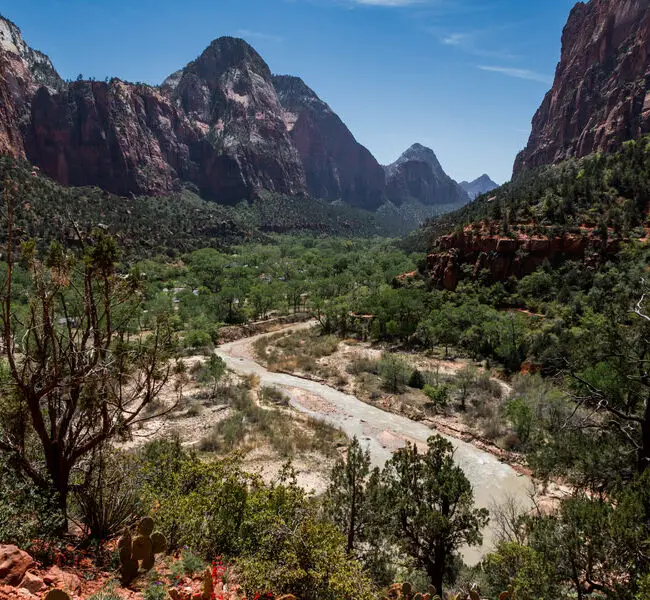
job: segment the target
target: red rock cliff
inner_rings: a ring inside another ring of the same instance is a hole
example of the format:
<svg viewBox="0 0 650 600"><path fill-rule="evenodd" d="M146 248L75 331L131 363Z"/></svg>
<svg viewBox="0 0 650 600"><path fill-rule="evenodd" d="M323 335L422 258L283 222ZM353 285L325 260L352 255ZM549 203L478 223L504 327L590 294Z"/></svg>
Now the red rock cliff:
<svg viewBox="0 0 650 600"><path fill-rule="evenodd" d="M561 60L557 68L554 83L533 119L532 131L527 147L517 157L514 168L514 175L531 168L589 154L593 152L614 150L624 141L635 138L650 131L650 0L592 0L587 3L578 3L572 11L563 32Z"/></svg>
<svg viewBox="0 0 650 600"><path fill-rule="evenodd" d="M547 261L552 262L565 259L597 261L602 253L613 254L619 250L619 240L609 239L606 244L589 230L579 233L568 233L562 236L547 237L541 236L529 236L518 233L509 237L497 234L490 234L485 227L479 231L474 231L469 227L461 232L440 237L436 242L433 252L426 257L429 276L434 286L450 290L455 290L460 280L467 273L472 279L481 278L489 282L504 281L511 277L521 278L534 272Z"/></svg>

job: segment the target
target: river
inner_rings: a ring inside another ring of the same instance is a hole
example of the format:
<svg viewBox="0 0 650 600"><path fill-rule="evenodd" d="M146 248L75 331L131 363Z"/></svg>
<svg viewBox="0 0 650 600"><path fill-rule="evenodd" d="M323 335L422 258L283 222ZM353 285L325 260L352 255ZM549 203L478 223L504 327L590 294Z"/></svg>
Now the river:
<svg viewBox="0 0 650 600"><path fill-rule="evenodd" d="M326 385L287 374L271 372L252 358L251 345L261 337L273 334L262 334L222 345L216 351L231 370L242 375L255 375L259 377L261 385L278 387L290 397L292 406L299 411L325 421L341 429L350 437L355 435L370 452L372 463L381 467L390 457L393 451L411 441L425 448L427 438L436 432L425 425L396 414L389 413ZM494 456L466 442L444 435L454 445L455 459L473 485L476 505L489 509L510 497L525 508L532 506L531 494L534 486L529 478L520 474ZM493 549L494 527L489 525L483 533L483 546L476 548L465 548L462 552L465 563L472 565L478 563L485 554ZM305 328L311 324L287 326L283 331Z"/></svg>

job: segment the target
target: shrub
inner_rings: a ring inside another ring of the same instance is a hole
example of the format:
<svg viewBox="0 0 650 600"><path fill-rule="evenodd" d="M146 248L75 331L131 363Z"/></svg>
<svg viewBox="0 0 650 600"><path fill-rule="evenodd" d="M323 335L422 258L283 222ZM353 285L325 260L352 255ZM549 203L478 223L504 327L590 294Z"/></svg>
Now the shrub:
<svg viewBox="0 0 650 600"><path fill-rule="evenodd" d="M516 398L509 401L506 405L506 413L513 426L515 433L524 445L530 438L533 420L533 411L529 404L522 398Z"/></svg>
<svg viewBox="0 0 650 600"><path fill-rule="evenodd" d="M116 590L117 586L118 585L116 581L110 581L100 590L89 597L88 600L123 600L122 596L119 595Z"/></svg>
<svg viewBox="0 0 650 600"><path fill-rule="evenodd" d="M426 381L424 376L420 370L416 369L412 372L410 379L409 377L408 386L415 389L423 389L426 384Z"/></svg>
<svg viewBox="0 0 650 600"><path fill-rule="evenodd" d="M86 526L89 537L96 540L104 540L116 534L143 511L138 492L138 487L134 474L134 461L131 457L122 452L105 449L94 455L84 483L76 487L74 493L75 507L79 513L81 522Z"/></svg>
<svg viewBox="0 0 650 600"><path fill-rule="evenodd" d="M428 384L424 386L423 391L428 398L435 409L447 406L449 395L449 390L447 386L433 386Z"/></svg>
<svg viewBox="0 0 650 600"><path fill-rule="evenodd" d="M145 589L143 594L144 600L166 600L168 597L168 593L166 588L162 581L157 581L149 584Z"/></svg>
<svg viewBox="0 0 650 600"><path fill-rule="evenodd" d="M351 360L346 366L346 370L349 374L356 375L360 375L364 373L369 373L377 375L379 374L379 361L367 358L360 357Z"/></svg>
<svg viewBox="0 0 650 600"><path fill-rule="evenodd" d="M35 546L37 539L45 543L56 538L56 534L61 528L62 516L56 505L55 499L43 493L35 487L33 483L17 473L5 462L6 458L0 454L0 543L9 544L14 544L33 554L41 549Z"/></svg>
<svg viewBox="0 0 650 600"><path fill-rule="evenodd" d="M181 554L181 558L180 563L185 575L191 577L195 574L202 572L205 569L206 565L205 561L199 556L195 554L189 549L184 549Z"/></svg>
<svg viewBox="0 0 650 600"><path fill-rule="evenodd" d="M270 403L284 406L288 406L289 402L289 398L279 390L277 388L268 386L263 386L260 391L260 399L266 402Z"/></svg>
<svg viewBox="0 0 650 600"><path fill-rule="evenodd" d="M389 392L395 393L399 393L407 383L409 378L409 368L405 360L395 354L385 353L382 358L379 364L379 372L385 387Z"/></svg>

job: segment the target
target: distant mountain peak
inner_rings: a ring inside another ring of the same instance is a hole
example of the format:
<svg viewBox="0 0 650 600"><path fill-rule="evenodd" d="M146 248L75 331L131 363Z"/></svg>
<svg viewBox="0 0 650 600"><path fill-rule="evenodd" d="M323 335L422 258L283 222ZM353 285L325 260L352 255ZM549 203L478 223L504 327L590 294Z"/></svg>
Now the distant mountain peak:
<svg viewBox="0 0 650 600"><path fill-rule="evenodd" d="M393 163L385 168L387 180L388 195L391 200L398 204L405 200L414 200L428 206L439 205L448 205L461 206L469 201L467 194L453 179L446 174L433 150L419 143L415 143L411 146Z"/></svg>
<svg viewBox="0 0 650 600"><path fill-rule="evenodd" d="M465 191L469 197L473 200L482 194L489 192L499 187L486 173L471 182L464 181L459 184Z"/></svg>
<svg viewBox="0 0 650 600"><path fill-rule="evenodd" d="M411 146L393 163L387 167L387 173L390 177L402 164L413 161L425 163L430 166L437 178L442 178L447 176L438 159L434 151L430 148L419 143L416 143Z"/></svg>

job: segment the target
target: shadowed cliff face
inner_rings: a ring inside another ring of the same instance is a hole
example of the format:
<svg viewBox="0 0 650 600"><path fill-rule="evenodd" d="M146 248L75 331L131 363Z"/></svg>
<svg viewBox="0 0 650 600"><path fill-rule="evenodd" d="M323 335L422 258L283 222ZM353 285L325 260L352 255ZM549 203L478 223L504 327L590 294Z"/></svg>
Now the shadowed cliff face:
<svg viewBox="0 0 650 600"><path fill-rule="evenodd" d="M275 76L273 81L284 110L285 125L300 155L306 176L309 194L332 201L341 200L350 205L371 210L378 208L385 201L385 178L383 169L369 151L357 142L352 134L338 116L300 78L288 76Z"/></svg>
<svg viewBox="0 0 650 600"><path fill-rule="evenodd" d="M414 200L428 206L435 205L455 205L459 207L469 202L469 198L460 185L448 176L444 171L433 151L419 144L414 144L394 163L386 168L387 186L387 195L395 204L399 204L406 200Z"/></svg>
<svg viewBox="0 0 650 600"><path fill-rule="evenodd" d="M22 38L19 28L13 23L0 16L0 153L5 153L17 158L25 158L25 151L20 125L28 121L31 101L38 88L43 86L53 90L61 90L66 86L54 69L50 60L47 56L29 47Z"/></svg>
<svg viewBox="0 0 650 600"><path fill-rule="evenodd" d="M596 151L613 151L624 141L650 132L650 0L592 0L587 3L578 3L573 9L563 32L561 60L557 68L554 84L534 117L532 131L527 147L517 157L514 168L514 176L524 170L574 157L581 157Z"/></svg>

